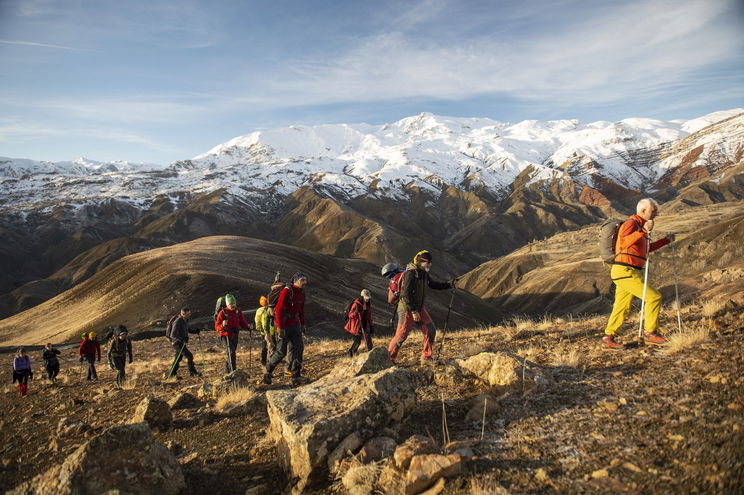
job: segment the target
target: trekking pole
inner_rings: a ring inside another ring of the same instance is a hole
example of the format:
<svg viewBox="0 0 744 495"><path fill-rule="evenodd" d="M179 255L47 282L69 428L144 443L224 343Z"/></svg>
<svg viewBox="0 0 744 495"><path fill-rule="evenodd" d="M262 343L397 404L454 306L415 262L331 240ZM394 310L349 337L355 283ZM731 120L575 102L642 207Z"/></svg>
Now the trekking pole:
<svg viewBox="0 0 744 495"><path fill-rule="evenodd" d="M676 266L676 256L675 241L672 241L672 264L674 281L675 291L675 298L677 315L678 325L679 332L682 332L681 314L677 275Z"/></svg>
<svg viewBox="0 0 744 495"><path fill-rule="evenodd" d="M437 350L436 360L438 360L441 353L446 335L446 332L448 327L448 323L452 308L456 289L453 289L449 305L444 328L442 334L442 340L439 347L438 352Z"/></svg>
<svg viewBox="0 0 744 495"><path fill-rule="evenodd" d="M202 374L206 373L205 372L205 363L203 349L201 344L200 335L201 334L197 334L197 337L200 351L201 359Z"/></svg>
<svg viewBox="0 0 744 495"><path fill-rule="evenodd" d="M252 332L253 331L249 330L248 344L249 352L249 369L248 371L249 377L252 372Z"/></svg>
<svg viewBox="0 0 744 495"><path fill-rule="evenodd" d="M183 342L182 346L173 363L171 367L169 372L167 373L165 378L168 379L172 376L176 366L180 359L183 350L185 346L185 342Z"/></svg>
<svg viewBox="0 0 744 495"><path fill-rule="evenodd" d="M645 263L644 274L644 283L642 296L641 303L640 315L639 320L639 330L638 335L639 341L642 341L643 324L644 316L645 300L647 288L648 272L649 263L650 259L650 235L647 239L647 258Z"/></svg>

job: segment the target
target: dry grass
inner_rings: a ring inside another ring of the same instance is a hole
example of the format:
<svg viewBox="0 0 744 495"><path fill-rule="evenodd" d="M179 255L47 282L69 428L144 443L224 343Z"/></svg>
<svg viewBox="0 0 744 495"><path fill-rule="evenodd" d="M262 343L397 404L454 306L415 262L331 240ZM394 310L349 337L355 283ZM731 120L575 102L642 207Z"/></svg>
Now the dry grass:
<svg viewBox="0 0 744 495"><path fill-rule="evenodd" d="M714 316L725 308L727 302L724 299L720 298L706 301L702 305L702 315L706 317L712 317Z"/></svg>
<svg viewBox="0 0 744 495"><path fill-rule="evenodd" d="M710 335L710 328L704 321L693 326L685 328L681 331L677 331L670 334L668 342L661 351L662 354L669 355L676 353L687 348L692 347L708 340Z"/></svg>
<svg viewBox="0 0 744 495"><path fill-rule="evenodd" d="M579 367L582 361L582 354L578 348L572 348L570 349L557 349L552 358L551 365L559 367L570 367L575 368Z"/></svg>
<svg viewBox="0 0 744 495"><path fill-rule="evenodd" d="M526 330L535 328L535 323L529 318L525 316L519 316L512 318L511 322L515 329L518 331Z"/></svg>
<svg viewBox="0 0 744 495"><path fill-rule="evenodd" d="M342 479L342 483L347 492L351 495L367 495L373 492L374 486L379 476L380 471L380 467L379 463L371 463L351 467L344 475Z"/></svg>
<svg viewBox="0 0 744 495"><path fill-rule="evenodd" d="M228 392L221 395L216 404L215 407L218 412L222 412L229 407L246 403L252 399L257 395L256 391L246 387L233 387Z"/></svg>
<svg viewBox="0 0 744 495"><path fill-rule="evenodd" d="M471 495L508 495L509 492L498 482L498 477L493 473L485 475L476 475L470 478L470 491Z"/></svg>

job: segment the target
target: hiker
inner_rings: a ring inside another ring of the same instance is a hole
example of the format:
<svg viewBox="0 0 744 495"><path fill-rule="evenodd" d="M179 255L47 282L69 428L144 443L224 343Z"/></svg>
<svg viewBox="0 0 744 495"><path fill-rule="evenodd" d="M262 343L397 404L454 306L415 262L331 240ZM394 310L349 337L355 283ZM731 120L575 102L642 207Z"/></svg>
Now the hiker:
<svg viewBox="0 0 744 495"><path fill-rule="evenodd" d="M226 373L230 373L236 370L236 354L238 343L238 335L240 328L250 330L251 328L244 316L242 311L238 309L235 296L231 294L225 294L225 308L220 310L215 321L215 329L218 333L221 341L227 350Z"/></svg>
<svg viewBox="0 0 744 495"><path fill-rule="evenodd" d="M165 378L176 377L181 360L186 357L190 375L198 377L202 375L196 369L193 355L187 346L189 339L189 334L200 334L201 329L191 327L187 324L191 317L191 309L185 306L181 308L179 315L172 324L172 328L169 336L174 352L174 361Z"/></svg>
<svg viewBox="0 0 744 495"><path fill-rule="evenodd" d="M612 280L616 287L614 305L605 330L605 335L602 339L607 349L621 349L625 347L614 340L618 331L630 312L633 297L644 298L644 268L649 252L654 251L674 241L674 233L654 242L650 242L649 235L654 226L654 219L657 215L658 205L656 201L650 198L644 198L637 203L636 214L632 215L619 227L615 248L615 257L610 271ZM661 295L658 290L646 283L644 310L644 341L649 344L664 345L666 340L657 333L658 318L661 306Z"/></svg>
<svg viewBox="0 0 744 495"><path fill-rule="evenodd" d="M277 334L276 327L273 319L270 314L270 309L268 306L268 300L266 296L261 296L259 301L260 306L256 312L254 320L256 330L259 331L262 337L261 360L261 365L265 367L268 357L275 352L277 341L276 342Z"/></svg>
<svg viewBox="0 0 744 495"><path fill-rule="evenodd" d="M373 348L371 336L373 333L373 320L371 306L371 292L367 289L363 289L360 294L360 297L353 301L347 315L347 321L344 329L354 336L351 347L348 352L350 358L357 352L362 340L364 340L367 352Z"/></svg>
<svg viewBox="0 0 744 495"><path fill-rule="evenodd" d="M52 384L56 383L56 378L60 369L59 361L57 357L62 352L53 347L51 343L47 343L42 353L42 359L49 379Z"/></svg>
<svg viewBox="0 0 744 495"><path fill-rule="evenodd" d="M125 368L127 355L129 364L133 363L132 348L131 342L128 337L128 332L125 327L119 326L115 331L108 350L108 355L109 361L113 363L115 369L117 370L116 383L119 388L123 387L126 376Z"/></svg>
<svg viewBox="0 0 744 495"><path fill-rule="evenodd" d="M28 379L33 377L30 358L27 354L25 349L22 347L18 349L13 361L13 379L12 383L18 383L19 396L24 397L27 395L28 387Z"/></svg>
<svg viewBox="0 0 744 495"><path fill-rule="evenodd" d="M304 347L303 338L306 330L304 309L305 297L305 288L307 284L307 276L299 272L292 276L291 284L283 288L279 295L275 310L275 321L278 331L277 348L267 361L265 374L262 383L271 384L273 371L287 354L287 348L291 343L291 351L289 369L292 373L292 384L297 385L306 381L301 374Z"/></svg>
<svg viewBox="0 0 744 495"><path fill-rule="evenodd" d="M434 324L424 305L427 287L437 290L452 289L456 288L456 279L449 282L437 282L430 278L429 273L433 258L429 251L424 250L416 254L412 263L409 263L401 278L400 291L400 299L397 305L398 321L396 332L388 347L390 358L394 363L400 349L414 325L419 326L423 334L423 347L421 357L422 362L431 360L436 331Z"/></svg>
<svg viewBox="0 0 744 495"><path fill-rule="evenodd" d="M88 371L86 380L97 380L97 374L95 366L96 356L100 363L101 353L100 345L97 341L95 332L89 332L86 337L80 345L78 352L80 357L80 362L87 361L88 365Z"/></svg>

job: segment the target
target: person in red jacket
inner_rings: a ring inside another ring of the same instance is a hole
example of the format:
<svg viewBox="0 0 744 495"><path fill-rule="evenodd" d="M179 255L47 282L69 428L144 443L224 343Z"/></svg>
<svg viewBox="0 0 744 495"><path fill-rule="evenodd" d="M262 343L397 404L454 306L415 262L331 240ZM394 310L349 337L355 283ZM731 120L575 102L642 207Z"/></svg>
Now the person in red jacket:
<svg viewBox="0 0 744 495"><path fill-rule="evenodd" d="M96 335L95 332L90 332L87 337L82 342L79 347L79 351L80 361L83 362L83 360L87 361L88 367L87 380L97 380L97 374L95 366L96 356L99 363L101 358L101 350L100 345L96 339Z"/></svg>
<svg viewBox="0 0 744 495"><path fill-rule="evenodd" d="M275 310L275 322L279 337L276 349L266 364L266 372L263 378L264 384L271 384L273 371L287 354L287 346L291 344L291 352L289 368L292 373L292 382L296 385L306 381L301 375L304 348L303 337L306 328L304 311L305 295L305 288L307 284L307 276L302 273L296 273L292 278L291 284L281 290Z"/></svg>
<svg viewBox="0 0 744 495"><path fill-rule="evenodd" d="M357 351L363 339L368 352L373 348L371 336L373 332L373 319L371 305L371 293L367 288L361 291L360 297L354 300L348 313L347 322L343 329L355 336L348 353L351 358Z"/></svg>
<svg viewBox="0 0 744 495"><path fill-rule="evenodd" d="M630 312L633 298L644 298L644 267L649 253L674 241L674 233L654 242L650 242L649 235L653 228L658 208L656 201L650 198L644 198L638 202L635 215L631 215L619 228L615 248L615 258L611 268L611 278L616 287L614 305L602 340L607 349L623 349L623 345L615 341L615 336ZM661 306L662 297L658 290L646 282L644 309L644 339L647 344L664 345L667 341L657 333L658 318Z"/></svg>
<svg viewBox="0 0 744 495"><path fill-rule="evenodd" d="M226 294L225 299L226 307L218 313L215 323L215 328L223 345L227 351L227 358L225 368L228 374L236 370L236 354L238 343L238 336L240 328L242 328L250 331L251 327L245 318L242 311L237 307L236 298L231 294Z"/></svg>

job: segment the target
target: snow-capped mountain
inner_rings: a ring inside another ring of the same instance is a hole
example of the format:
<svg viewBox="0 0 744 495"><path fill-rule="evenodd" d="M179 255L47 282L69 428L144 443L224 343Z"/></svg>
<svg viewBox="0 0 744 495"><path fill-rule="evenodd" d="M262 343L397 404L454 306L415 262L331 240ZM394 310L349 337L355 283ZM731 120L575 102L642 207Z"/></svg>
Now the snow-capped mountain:
<svg viewBox="0 0 744 495"><path fill-rule="evenodd" d="M592 188L608 180L627 190L649 190L675 163L675 143L716 123L729 120L732 125L704 137L710 146L699 160L712 153L736 162L736 153L743 143L744 108L713 113L690 121L665 121L635 118L614 122L601 121L585 124L575 120L505 123L483 118L457 118L437 116L425 113L385 125L349 124L291 127L257 132L235 138L189 160L178 161L167 167L123 162L104 163L83 159L66 162L38 162L33 160L0 158L0 206L6 209L35 209L60 202L77 204L104 198L121 198L142 207L159 195L171 196L183 193L208 193L222 188L245 201L258 203L269 194L285 196L306 185L325 195L341 200L364 196L405 199L412 185L437 195L445 185L486 194L503 199L516 178L529 168L530 182L569 179Z"/></svg>

